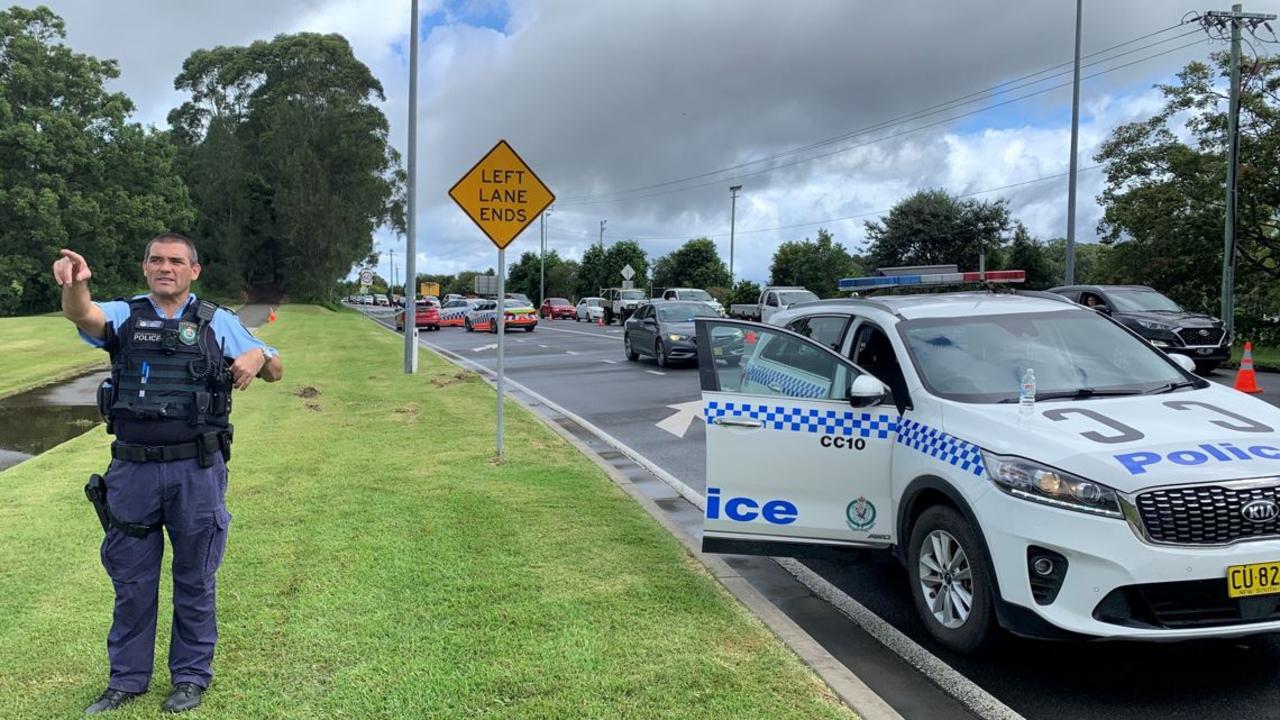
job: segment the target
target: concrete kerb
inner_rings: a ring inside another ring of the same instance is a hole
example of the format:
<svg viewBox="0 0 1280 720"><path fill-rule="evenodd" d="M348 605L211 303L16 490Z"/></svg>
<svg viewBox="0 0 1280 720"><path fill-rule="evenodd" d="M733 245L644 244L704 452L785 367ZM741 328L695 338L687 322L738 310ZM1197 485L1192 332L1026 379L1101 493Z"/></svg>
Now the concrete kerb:
<svg viewBox="0 0 1280 720"><path fill-rule="evenodd" d="M607 461L572 434L544 415L518 394L510 397L601 468L604 473L686 548L724 588L758 618L789 648L826 683L835 694L865 720L903 720L902 716L798 625L775 606L719 557L703 554L693 538L685 533L649 498ZM507 383L511 388L577 423L632 460L636 460L627 446L541 395L508 378ZM670 474L645 462L640 465L661 479L683 497L701 509L705 509L703 497ZM456 365L477 372L485 382L494 385L489 369L448 350L420 340L420 344Z"/></svg>

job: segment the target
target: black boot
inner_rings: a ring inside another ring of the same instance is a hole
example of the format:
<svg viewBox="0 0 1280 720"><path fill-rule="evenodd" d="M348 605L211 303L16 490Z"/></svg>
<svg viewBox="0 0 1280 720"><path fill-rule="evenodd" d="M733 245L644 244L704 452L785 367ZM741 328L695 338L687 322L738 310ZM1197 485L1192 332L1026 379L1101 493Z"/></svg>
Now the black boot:
<svg viewBox="0 0 1280 720"><path fill-rule="evenodd" d="M198 707L201 703L204 689L194 683L184 682L175 685L162 707L165 712L174 713L186 711Z"/></svg>
<svg viewBox="0 0 1280 720"><path fill-rule="evenodd" d="M128 702L145 693L132 693L114 689L108 688L101 695L94 703L85 708L85 714L96 714L106 712L117 709Z"/></svg>

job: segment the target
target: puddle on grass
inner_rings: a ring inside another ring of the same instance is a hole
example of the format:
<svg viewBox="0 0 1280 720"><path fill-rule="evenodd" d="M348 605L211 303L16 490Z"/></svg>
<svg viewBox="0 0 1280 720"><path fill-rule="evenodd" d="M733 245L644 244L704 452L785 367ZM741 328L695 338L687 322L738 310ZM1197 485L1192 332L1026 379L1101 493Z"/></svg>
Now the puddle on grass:
<svg viewBox="0 0 1280 720"><path fill-rule="evenodd" d="M101 417L96 407L96 388L109 373L105 370L92 373L0 400L0 470L6 469L87 431L101 422Z"/></svg>

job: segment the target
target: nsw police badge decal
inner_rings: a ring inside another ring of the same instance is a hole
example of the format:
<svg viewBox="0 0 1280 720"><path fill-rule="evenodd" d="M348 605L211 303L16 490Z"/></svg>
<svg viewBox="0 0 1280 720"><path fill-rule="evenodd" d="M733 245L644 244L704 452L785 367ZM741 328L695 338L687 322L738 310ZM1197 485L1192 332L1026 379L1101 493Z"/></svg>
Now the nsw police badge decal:
<svg viewBox="0 0 1280 720"><path fill-rule="evenodd" d="M846 520L852 530L867 530L875 524L876 516L876 510L874 505L864 497L860 497L856 500L849 503L846 509Z"/></svg>
<svg viewBox="0 0 1280 720"><path fill-rule="evenodd" d="M197 327L195 323L187 322L182 322L179 326L178 336L181 342L186 345L194 345L197 340Z"/></svg>

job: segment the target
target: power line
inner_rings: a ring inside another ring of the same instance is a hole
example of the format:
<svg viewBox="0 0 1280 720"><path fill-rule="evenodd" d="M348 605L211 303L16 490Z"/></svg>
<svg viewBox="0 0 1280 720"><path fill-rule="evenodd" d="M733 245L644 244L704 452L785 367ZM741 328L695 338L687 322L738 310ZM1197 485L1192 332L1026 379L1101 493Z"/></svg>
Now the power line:
<svg viewBox="0 0 1280 720"><path fill-rule="evenodd" d="M892 209L884 209L843 216L773 227L737 230L735 234L751 234L787 230L859 219L888 214ZM1069 172L1060 172L1023 181L968 192L952 196L961 199L1035 184L1068 176ZM688 233L680 235L656 236L629 235L608 236L617 239L646 240L654 241L673 240L683 240L700 237L711 239L728 237L729 233ZM587 237L587 233L567 233L562 234L561 239L579 240ZM1078 173L1088 172L1104 167L1103 163L1079 168Z"/></svg>
<svg viewBox="0 0 1280 720"><path fill-rule="evenodd" d="M736 181L847 152L888 140L912 134L1027 99L1069 86L1072 82L1065 82L973 110L947 117L930 123L863 142L838 148L827 152L736 175L731 178ZM661 190L650 193L622 198L571 203L560 201L559 205L582 206L615 203L643 199L721 184L727 179L717 179L712 181ZM1204 41L1199 40L1156 53L1113 67L1083 76L1081 80L1087 80L1200 44Z"/></svg>
<svg viewBox="0 0 1280 720"><path fill-rule="evenodd" d="M1072 60L1034 72L1026 74L984 89L873 124L869 126L814 142L772 155L747 161L726 167L664 182L603 193L587 194L567 197L561 200L562 204L585 204L585 200L592 200L654 189L714 176L825 146L863 134L943 112L985 99L979 96L1004 94L1035 85L1073 72L1069 70L1001 90L999 89L1072 64ZM1089 63L1086 67L1090 67L1110 61L1197 33L1197 29ZM1089 54L1086 58L1095 57L1182 26L1186 23L1179 23Z"/></svg>

